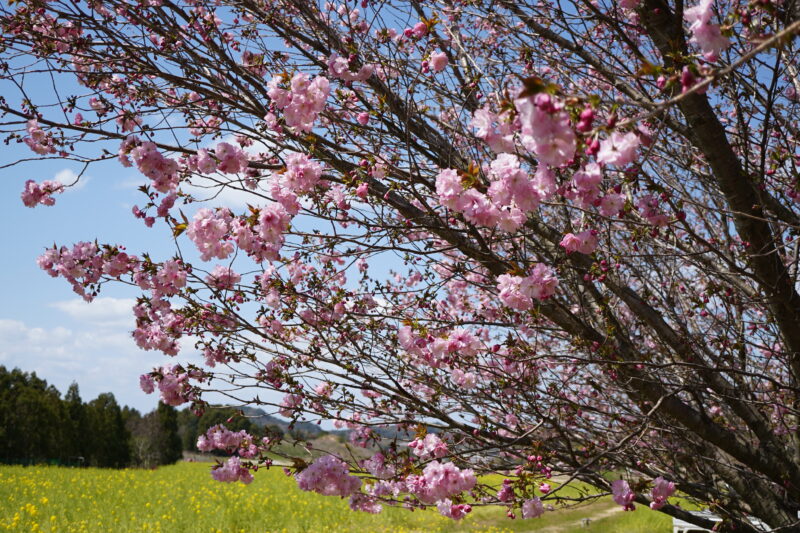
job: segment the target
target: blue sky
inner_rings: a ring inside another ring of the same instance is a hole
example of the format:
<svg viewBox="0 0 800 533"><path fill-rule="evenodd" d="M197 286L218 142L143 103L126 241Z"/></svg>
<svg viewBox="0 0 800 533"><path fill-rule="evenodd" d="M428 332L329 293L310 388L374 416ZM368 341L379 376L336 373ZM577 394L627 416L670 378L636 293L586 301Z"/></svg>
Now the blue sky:
<svg viewBox="0 0 800 533"><path fill-rule="evenodd" d="M68 246L83 240L125 245L130 254L150 253L154 260L164 260L175 253L164 226L147 228L131 214L132 205L144 203L144 196L136 188L147 181L135 168L125 168L115 160L96 163L89 167L78 185L55 197L57 205L28 208L21 203L20 194L26 180L42 181L56 178L65 184L72 182L83 165L64 159L32 160L8 167L14 161L38 158L24 143L11 142L0 150L0 174L0 213L4 231L0 231L0 281L4 290L0 303L0 365L36 373L64 393L72 381L78 382L83 400L89 400L104 392L113 391L119 403L147 412L158 402L156 395L146 395L138 388L138 375L171 361L161 353L139 350L130 334L135 324L131 308L139 292L118 284L106 284L102 293L92 304L85 304L63 279L52 278L36 266L36 258L54 244ZM41 75L29 74L25 78L25 89L31 100L38 103L45 116L64 118L58 107L48 108L41 104L54 101L52 90L55 85ZM216 198L211 206L225 205L237 211L244 211L246 201L253 202L246 194L225 191ZM62 98L66 93L86 94L86 89L77 86L71 76L61 75L56 78ZM12 107L20 104L19 94L12 84L0 82L0 92ZM119 142L88 145L89 154L98 155L102 146L112 153L117 151ZM385 261L371 262L371 269L383 273L398 260L388 256ZM189 347L177 360L200 362L201 358ZM184 236L181 249L194 264L194 248ZM192 217L193 209L183 209L187 216ZM211 270L213 262L201 266ZM312 223L298 219L297 224Z"/></svg>
<svg viewBox="0 0 800 533"><path fill-rule="evenodd" d="M124 245L129 253L140 255L146 251L157 261L172 257L175 251L168 232L160 222L150 229L131 214L132 205L144 203L146 197L136 188L149 181L134 168L125 168L116 159L93 164L80 179L79 184L55 196L56 206L24 207L20 197L25 181L56 179L66 184L73 182L82 165L61 158L26 162L0 170L0 210L5 231L0 232L0 246L8 252L0 255L0 281L5 289L0 304L0 365L35 373L64 392L73 381L78 382L84 401L92 399L102 392L113 392L119 403L149 412L156 404L158 395L145 395L138 387L138 376L154 367L175 361L201 363L202 357L194 350L190 339L183 339L181 353L174 361L161 353L138 349L130 334L135 324L131 308L142 291L119 284L105 284L99 297L90 304L85 303L62 278L53 278L37 267L36 258L54 244L70 246L79 240ZM206 206L227 206L242 212L248 202L254 202L251 195L228 189L217 195L206 190L183 186L199 199L216 196L209 204L197 203L182 209L190 218L196 209ZM5 148L0 154L0 165L33 156L25 144L17 143ZM216 262L201 263L191 242L181 237L182 253L198 267L210 270ZM110 152L117 152L118 142L105 146ZM208 401L225 401L209 394Z"/></svg>
<svg viewBox="0 0 800 533"><path fill-rule="evenodd" d="M0 302L0 364L36 373L64 392L72 381L78 382L84 400L92 399L102 392L113 391L119 402L147 411L155 405L156 397L144 395L138 388L137 375L166 360L163 355L138 349L130 336L133 320L130 308L137 293L120 286L107 285L103 294L91 305L84 303L63 279L52 278L36 266L36 258L53 243L69 245L82 239L124 244L135 254L147 249L167 254L169 250L152 249L160 230L146 228L131 216L131 208L142 194L135 190L135 183L143 181L134 169L125 169L115 162L103 163L90 168L80 185L57 197L56 206L24 207L19 196L27 178L39 181L58 177L68 183L73 173L81 169L65 159L31 162L0 170L0 211L4 230L0 234L0 280L4 294ZM3 149L2 164L31 155L24 144Z"/></svg>

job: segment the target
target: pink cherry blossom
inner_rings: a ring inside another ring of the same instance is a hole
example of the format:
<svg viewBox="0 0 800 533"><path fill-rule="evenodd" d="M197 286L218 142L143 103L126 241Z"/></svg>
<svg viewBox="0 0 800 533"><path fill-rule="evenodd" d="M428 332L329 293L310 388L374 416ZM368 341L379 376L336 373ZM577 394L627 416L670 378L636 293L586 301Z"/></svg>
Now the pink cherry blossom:
<svg viewBox="0 0 800 533"><path fill-rule="evenodd" d="M387 479L393 477L396 473L395 467L386 463L386 458L381 452L376 452L372 457L361 462L361 466L374 476L380 479Z"/></svg>
<svg viewBox="0 0 800 533"><path fill-rule="evenodd" d="M283 241L283 233L288 227L291 220L291 216L283 206L279 204L270 204L262 209L259 216L257 230L260 238L269 243L278 244Z"/></svg>
<svg viewBox="0 0 800 533"><path fill-rule="evenodd" d="M511 502L515 499L515 494L512 480L508 478L504 479L500 489L498 490L497 495L498 500L502 502Z"/></svg>
<svg viewBox="0 0 800 533"><path fill-rule="evenodd" d="M286 170L281 176L281 185L286 188L297 194L309 192L319 183L322 175L322 166L318 163L312 160L308 155L294 152L290 152L284 157L286 164Z"/></svg>
<svg viewBox="0 0 800 533"><path fill-rule="evenodd" d="M619 5L624 9L632 10L636 9L639 5L641 1L642 0L619 0Z"/></svg>
<svg viewBox="0 0 800 533"><path fill-rule="evenodd" d="M448 58L445 52L438 52L431 55L429 63L431 68L434 72L440 72L445 69L448 63Z"/></svg>
<svg viewBox="0 0 800 533"><path fill-rule="evenodd" d="M423 470L422 475L411 475L406 480L408 490L426 504L432 504L455 496L465 491L471 490L476 484L477 480L472 469L461 470L452 463L441 463L432 460Z"/></svg>
<svg viewBox="0 0 800 533"><path fill-rule="evenodd" d="M326 101L330 93L330 84L327 78L318 75L311 81L306 73L298 73L293 76L288 90L279 87L283 77L274 77L268 84L269 89L268 93L278 109L283 111L286 125L304 132L310 132L319 114L324 110Z"/></svg>
<svg viewBox="0 0 800 533"><path fill-rule="evenodd" d="M235 456L230 458L222 465L218 465L211 470L211 474L214 479L221 482L233 482L240 481L244 484L248 484L253 481L253 477L249 470L243 466L239 457Z"/></svg>
<svg viewBox="0 0 800 533"><path fill-rule="evenodd" d="M504 113L500 115L495 114L488 107L484 107L475 111L470 122L470 126L476 129L475 136L480 139L484 140L494 152L498 153L507 152L513 152L514 146L512 125L507 119L508 113Z"/></svg>
<svg viewBox="0 0 800 533"><path fill-rule="evenodd" d="M129 273L135 269L139 260L134 256L130 256L116 248L106 251L100 250L96 244L88 242L78 242L71 248L64 247L47 249L44 254L37 259L37 264L52 277L62 277L72 285L73 291L83 297L84 301L91 302L97 294L86 290L97 283L104 275L119 279L121 275Z"/></svg>
<svg viewBox="0 0 800 533"><path fill-rule="evenodd" d="M465 220L476 225L487 227L493 227L498 223L500 216L500 211L489 199L486 195L479 192L475 189L469 189L463 193L456 204L457 210L464 215Z"/></svg>
<svg viewBox="0 0 800 533"><path fill-rule="evenodd" d="M28 147L36 154L43 155L52 154L56 152L52 136L52 134L41 129L36 119L32 119L27 122L27 136L22 139Z"/></svg>
<svg viewBox="0 0 800 533"><path fill-rule="evenodd" d="M347 465L341 460L331 455L324 455L295 476L300 490L317 492L324 495L349 496L356 492L361 485L361 481L358 477L350 475Z"/></svg>
<svg viewBox="0 0 800 533"><path fill-rule="evenodd" d="M423 438L418 438L408 444L408 445L416 456L423 460L434 458L441 458L447 455L448 451L447 445L435 434L429 433Z"/></svg>
<svg viewBox="0 0 800 533"><path fill-rule="evenodd" d="M234 248L232 243L224 240L229 231L232 220L232 216L229 210L225 209L212 210L207 208L201 208L194 216L192 222L188 225L187 236L194 242L204 261L208 261L213 258L225 259L232 253Z"/></svg>
<svg viewBox="0 0 800 533"><path fill-rule="evenodd" d="M424 36L428 33L428 29L427 25L423 22L417 22L411 30L413 35L418 38L422 38Z"/></svg>
<svg viewBox="0 0 800 533"><path fill-rule="evenodd" d="M504 153L499 155L490 165L490 176L493 181L489 188L488 194L497 205L505 207L512 203L522 211L529 212L536 210L539 205L540 197L534 182L526 171L520 168L520 164L516 155Z"/></svg>
<svg viewBox="0 0 800 533"><path fill-rule="evenodd" d="M565 111L561 110L562 104L553 100L549 95L541 93L534 96L514 99L514 104L519 114L521 126L521 139L524 146L533 152L541 162L557 167L565 164L573 158L576 148L576 136L570 124L569 116Z"/></svg>
<svg viewBox="0 0 800 533"><path fill-rule="evenodd" d="M242 149L225 142L217 144L213 151L218 160L217 169L222 172L232 174L237 174L246 170L248 166L248 156Z"/></svg>
<svg viewBox="0 0 800 533"><path fill-rule="evenodd" d="M169 260L162 263L156 275L153 279L153 287L159 294L168 295L176 294L179 290L186 286L187 273L182 264L176 260Z"/></svg>
<svg viewBox="0 0 800 533"><path fill-rule="evenodd" d="M659 476L653 480L653 486L651 496L652 501L650 504L650 509L657 510L661 508L667 503L667 499L674 493L676 489L675 484Z"/></svg>
<svg viewBox="0 0 800 533"><path fill-rule="evenodd" d="M198 450L205 452L209 452L215 450L222 450L231 453L237 453L240 457L251 458L256 456L258 450L253 437L244 430L234 432L229 430L224 426L220 424L208 428L205 434L198 436L197 445Z"/></svg>
<svg viewBox="0 0 800 533"><path fill-rule="evenodd" d="M168 405L177 406L187 402L197 400L196 392L190 383L191 378L202 380L202 376L194 372L188 372L178 365L166 365L156 369L151 375L149 380L140 375L140 384L144 392L150 393L155 389L150 385L153 381L157 384L160 394L161 401Z"/></svg>
<svg viewBox="0 0 800 533"><path fill-rule="evenodd" d="M595 230L587 230L577 234L567 233L561 241L560 244L565 250L568 253L578 252L584 254L591 254L595 249L597 247L598 241Z"/></svg>
<svg viewBox="0 0 800 533"><path fill-rule="evenodd" d="M177 161L170 158L166 157L160 153L156 144L150 141L144 141L130 150L130 155L140 172L151 179L153 186L157 191L165 193L172 191L176 188L179 180L178 172L179 168Z"/></svg>
<svg viewBox="0 0 800 533"><path fill-rule="evenodd" d="M601 199L599 209L600 213L604 216L611 217L619 215L623 208L625 203L625 197L624 195L612 192L607 192Z"/></svg>
<svg viewBox="0 0 800 533"><path fill-rule="evenodd" d="M466 372L458 368L451 369L451 378L456 385L464 389L472 389L476 387L478 382L478 378L474 372Z"/></svg>
<svg viewBox="0 0 800 533"><path fill-rule="evenodd" d="M58 180L47 180L39 184L31 180L27 180L21 195L22 201L25 206L32 208L39 204L49 206L55 205L55 200L51 195L56 193L60 193L64 192L64 187Z"/></svg>
<svg viewBox="0 0 800 533"><path fill-rule="evenodd" d="M146 394L150 394L154 392L155 388L155 382L152 377L148 374L142 374L139 379L140 388Z"/></svg>
<svg viewBox="0 0 800 533"><path fill-rule="evenodd" d="M349 505L353 511L357 511L366 512L372 514L377 514L382 512L383 507L376 498L364 494L360 492L356 492L350 496Z"/></svg>
<svg viewBox="0 0 800 533"><path fill-rule="evenodd" d="M472 507L468 504L455 504L449 499L444 499L437 503L437 508L441 515L457 521L463 518L472 511Z"/></svg>
<svg viewBox="0 0 800 533"><path fill-rule="evenodd" d="M629 164L635 160L640 142L639 137L634 132L622 133L615 131L606 139L601 142L599 151L597 155L597 160L602 164L623 167Z"/></svg>
<svg viewBox="0 0 800 533"><path fill-rule="evenodd" d="M641 197L636 204L642 216L652 225L661 227L669 224L669 218L660 208L660 201L655 195L648 194Z"/></svg>
<svg viewBox="0 0 800 533"><path fill-rule="evenodd" d="M701 0L698 4L684 10L684 19L690 24L689 29L692 35L690 42L698 45L703 52L706 58L710 61L714 61L718 59L721 52L730 46L730 40L721 34L720 25L711 23L714 14L713 9L713 0Z"/></svg>
<svg viewBox="0 0 800 533"><path fill-rule="evenodd" d="M543 300L553 295L558 285L558 280L550 267L542 264L537 264L529 276L523 277L506 274L500 275L497 279L497 288L500 300L508 307L521 311L529 310L533 305L533 299Z"/></svg>
<svg viewBox="0 0 800 533"><path fill-rule="evenodd" d="M636 495L631 489L627 481L621 479L613 481L611 490L613 501L622 506L625 511L630 511L634 510L633 502Z"/></svg>
<svg viewBox="0 0 800 533"><path fill-rule="evenodd" d="M209 275L205 279L209 286L219 289L233 289L235 285L241 281L241 275L233 271L231 268L217 265Z"/></svg>
<svg viewBox="0 0 800 533"><path fill-rule="evenodd" d="M328 60L328 66L329 72L333 78L341 79L348 82L357 81L366 81L375 71L375 65L367 64L361 66L357 72L351 72L349 65L349 61L345 58L333 53Z"/></svg>
<svg viewBox="0 0 800 533"><path fill-rule="evenodd" d="M443 169L438 174L436 180L436 190L441 204L451 209L456 210L460 198L464 191L458 171L454 169Z"/></svg>
<svg viewBox="0 0 800 533"><path fill-rule="evenodd" d="M524 519L538 518L544 514L544 507L539 497L535 497L524 501L522 505L522 515Z"/></svg>

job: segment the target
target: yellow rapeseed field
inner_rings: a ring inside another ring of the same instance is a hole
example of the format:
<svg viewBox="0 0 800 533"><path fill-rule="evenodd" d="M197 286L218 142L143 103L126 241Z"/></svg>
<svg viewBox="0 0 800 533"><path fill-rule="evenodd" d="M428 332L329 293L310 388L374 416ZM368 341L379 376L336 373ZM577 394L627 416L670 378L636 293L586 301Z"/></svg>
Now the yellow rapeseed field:
<svg viewBox="0 0 800 533"><path fill-rule="evenodd" d="M454 524L434 510L411 512L400 509L386 509L379 516L350 511L346 500L299 491L294 480L284 475L280 468L258 472L252 485L221 483L211 480L208 463L180 463L155 470L125 470L85 469L41 466L32 467L0 466L0 531L101 533L112 532L195 532L244 533L257 532L426 531L457 531L466 528L475 531L504 531L496 527L478 527L473 523Z"/></svg>
<svg viewBox="0 0 800 533"><path fill-rule="evenodd" d="M360 532L421 532L428 533L533 531L553 525L565 533L655 533L671 531L670 518L641 506L635 513L624 513L607 497L576 508L548 512L541 518L530 520L507 520L504 508L478 507L464 521L455 522L443 517L434 509L413 512L387 507L379 516L350 511L347 500L300 491L294 480L286 476L280 468L259 471L251 485L220 483L212 480L209 471L210 463L183 463L152 470L129 469L117 470L87 468L0 466L0 532L126 533L130 532L169 533ZM592 525L587 529L580 526L581 518L592 518Z"/></svg>

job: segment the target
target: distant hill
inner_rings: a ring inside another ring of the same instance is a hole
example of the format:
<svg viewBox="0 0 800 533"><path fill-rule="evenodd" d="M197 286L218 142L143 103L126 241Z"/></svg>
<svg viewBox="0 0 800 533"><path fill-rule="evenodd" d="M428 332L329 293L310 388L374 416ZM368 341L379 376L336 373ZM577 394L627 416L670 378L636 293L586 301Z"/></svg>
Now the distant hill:
<svg viewBox="0 0 800 533"><path fill-rule="evenodd" d="M288 431L289 422L283 419L268 414L260 408L246 406L241 408L246 417L260 427L272 425L280 427L284 432ZM332 430L328 431L321 428L316 423L306 422L298 422L294 424L294 430L308 434L312 439L326 435L333 435L346 440L350 434L350 430L346 429ZM414 432L406 430L398 430L396 426L388 427L376 427L372 430L386 440L397 440L400 442L407 442L414 439ZM428 432L433 433L438 433L438 429L434 428L428 428Z"/></svg>
<svg viewBox="0 0 800 533"><path fill-rule="evenodd" d="M288 431L290 423L285 420L268 414L261 409L256 407L244 406L241 409L246 417L254 424L260 427L273 425L278 427L285 432ZM317 437L331 432L327 432L314 423L308 422L297 422L293 425L293 429L307 434L313 437ZM335 434L339 432L333 432Z"/></svg>

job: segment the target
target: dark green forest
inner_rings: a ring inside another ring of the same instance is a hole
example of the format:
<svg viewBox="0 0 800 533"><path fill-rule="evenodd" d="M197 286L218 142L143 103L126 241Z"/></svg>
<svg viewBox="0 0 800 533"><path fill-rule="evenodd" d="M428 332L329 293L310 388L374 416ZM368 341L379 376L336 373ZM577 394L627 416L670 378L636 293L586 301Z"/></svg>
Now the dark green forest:
<svg viewBox="0 0 800 533"><path fill-rule="evenodd" d="M0 463L27 464L46 463L68 465L118 468L131 466L148 468L176 462L182 458L184 451L196 451L197 437L215 424L223 423L231 430L246 430L256 436L263 434L263 424L256 424L235 409L211 406L199 416L188 409L179 410L159 402L157 408L145 414L126 406L120 407L112 393L103 393L89 402L84 402L80 396L78 385L74 382L63 396L60 391L34 374L0 366ZM273 434L282 430L272 424L269 429Z"/></svg>

